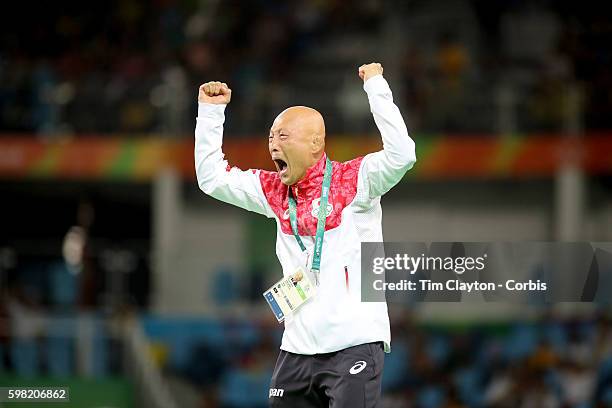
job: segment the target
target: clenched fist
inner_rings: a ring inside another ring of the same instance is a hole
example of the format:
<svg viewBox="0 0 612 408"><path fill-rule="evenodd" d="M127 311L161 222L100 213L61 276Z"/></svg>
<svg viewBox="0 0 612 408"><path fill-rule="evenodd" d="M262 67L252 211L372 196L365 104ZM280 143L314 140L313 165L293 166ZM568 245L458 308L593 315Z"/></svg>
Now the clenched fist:
<svg viewBox="0 0 612 408"><path fill-rule="evenodd" d="M199 91L198 100L200 103L221 104L228 104L231 99L231 90L226 83L216 81L212 81L204 84L199 87Z"/></svg>
<svg viewBox="0 0 612 408"><path fill-rule="evenodd" d="M365 82L370 78L374 76L383 74L383 66L379 63L371 63L369 64L365 64L359 67L358 72L361 79Z"/></svg>

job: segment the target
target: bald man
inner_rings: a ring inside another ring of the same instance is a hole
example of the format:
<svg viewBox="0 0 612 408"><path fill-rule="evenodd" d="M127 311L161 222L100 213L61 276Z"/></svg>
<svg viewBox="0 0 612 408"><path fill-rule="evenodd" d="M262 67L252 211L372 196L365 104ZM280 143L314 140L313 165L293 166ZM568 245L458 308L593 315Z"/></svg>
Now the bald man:
<svg viewBox="0 0 612 408"><path fill-rule="evenodd" d="M295 272L303 270L316 288L316 294L284 321L285 328L269 391L270 407L322 407L347 408L376 407L380 398L384 352L390 352L390 331L387 307L384 302L361 302L360 272L361 242L383 241L380 198L396 184L416 161L414 142L409 136L400 111L394 103L380 63L359 66L358 75L363 81L373 117L382 137L383 150L342 163L330 160L325 151L325 125L322 115L314 109L303 106L289 107L276 117L269 131L269 151L277 171L252 170L244 171L228 165L222 152L224 111L231 98L231 89L223 82L209 82L199 87L199 105L195 136L195 165L199 187L207 194L217 199L274 219L277 226L276 252L285 276L296 277Z"/></svg>

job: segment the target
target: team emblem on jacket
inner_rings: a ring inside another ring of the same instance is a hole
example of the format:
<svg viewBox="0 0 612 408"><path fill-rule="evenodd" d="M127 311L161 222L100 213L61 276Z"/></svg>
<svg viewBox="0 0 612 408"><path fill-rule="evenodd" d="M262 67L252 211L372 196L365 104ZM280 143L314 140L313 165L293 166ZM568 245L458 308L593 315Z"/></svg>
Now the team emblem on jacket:
<svg viewBox="0 0 612 408"><path fill-rule="evenodd" d="M320 206L320 198L319 198L312 200L312 209L311 214L314 218L318 218ZM328 217L333 211L333 206L329 203L328 202L326 209L326 217Z"/></svg>

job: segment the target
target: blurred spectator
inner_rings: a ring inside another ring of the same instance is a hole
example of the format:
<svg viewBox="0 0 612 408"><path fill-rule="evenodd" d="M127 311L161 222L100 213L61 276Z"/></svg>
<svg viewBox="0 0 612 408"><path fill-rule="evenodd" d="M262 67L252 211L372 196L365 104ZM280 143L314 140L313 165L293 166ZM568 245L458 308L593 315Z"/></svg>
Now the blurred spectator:
<svg viewBox="0 0 612 408"><path fill-rule="evenodd" d="M204 80L215 78L229 83L237 93L232 105L233 133L253 134L269 125L270 117L290 103L300 104L304 101L325 107L325 116L357 118L333 123L334 132L369 131L369 124L360 122L361 106L351 106L351 86L359 90L358 81L340 93L337 80L356 68L355 62L379 58L381 44L406 44L408 51L398 49L394 54L407 61L402 70L411 127L426 131L493 131L496 95L491 89L510 88L517 94L515 108L531 117L519 125L526 130L558 129L563 119L560 97L576 78L585 90L583 117L587 128L610 127L610 99L606 92L611 81L609 41L612 31L604 13L563 2L527 0L492 6L489 2L441 0L429 6L424 1L401 6L391 1L369 1L355 4L306 0L284 5L272 2L239 2L234 0L199 4L180 2L115 2L65 9L43 5L39 17L33 18L22 4L3 14L2 23L7 34L0 41L0 132L26 132L48 135L71 133L161 132L173 135L189 135L195 113L193 91ZM394 30L385 30L385 22L398 17L411 23L400 27L404 40ZM315 74L325 86L314 93L310 76ZM329 97L345 94L338 104L327 104ZM432 70L422 67L433 51Z"/></svg>
<svg viewBox="0 0 612 408"><path fill-rule="evenodd" d="M433 75L434 92L432 98L435 104L429 111L430 119L436 130L461 131L464 120L464 107L466 103L468 80L471 59L468 51L464 44L451 32L445 32L440 35L438 42L434 60Z"/></svg>
<svg viewBox="0 0 612 408"><path fill-rule="evenodd" d="M16 286L7 300L7 305L10 327L9 331L10 335L10 358L13 368L17 374L27 378L37 376L40 372L40 350L38 344L38 338L43 332L45 328L44 312L41 308L41 294L37 292L35 287L24 284L21 286Z"/></svg>
<svg viewBox="0 0 612 408"><path fill-rule="evenodd" d="M502 35L502 47L507 58L512 62L526 64L536 64L544 60L556 50L563 30L562 22L558 16L549 6L554 6L551 2L534 0L532 1L519 1L514 3L515 7L507 11L500 22L500 28Z"/></svg>

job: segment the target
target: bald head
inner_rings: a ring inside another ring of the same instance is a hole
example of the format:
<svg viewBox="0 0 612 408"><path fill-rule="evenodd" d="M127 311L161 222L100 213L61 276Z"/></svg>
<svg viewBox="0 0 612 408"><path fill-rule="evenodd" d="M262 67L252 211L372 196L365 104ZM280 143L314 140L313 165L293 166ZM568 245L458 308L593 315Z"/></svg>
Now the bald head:
<svg viewBox="0 0 612 408"><path fill-rule="evenodd" d="M311 142L319 157L323 153L325 142L325 125L322 115L316 110L312 108L304 106L294 106L286 109L278 115L273 124L273 128L277 125L289 127L298 134L303 137L305 142Z"/></svg>
<svg viewBox="0 0 612 408"><path fill-rule="evenodd" d="M283 183L290 185L300 180L309 168L317 162L323 154L325 146L325 125L322 115L315 109L304 106L295 106L286 109L277 116L270 130L269 147L272 158L276 165Z"/></svg>

